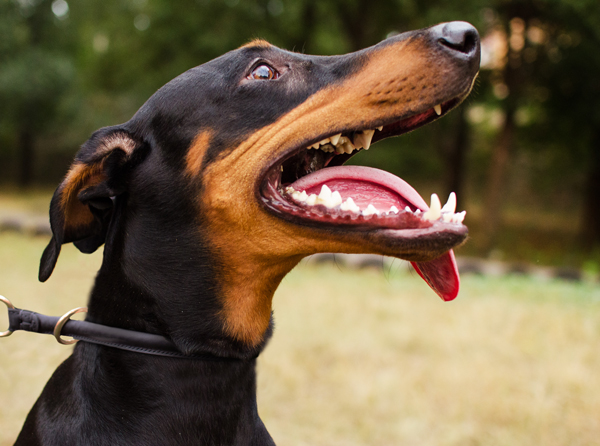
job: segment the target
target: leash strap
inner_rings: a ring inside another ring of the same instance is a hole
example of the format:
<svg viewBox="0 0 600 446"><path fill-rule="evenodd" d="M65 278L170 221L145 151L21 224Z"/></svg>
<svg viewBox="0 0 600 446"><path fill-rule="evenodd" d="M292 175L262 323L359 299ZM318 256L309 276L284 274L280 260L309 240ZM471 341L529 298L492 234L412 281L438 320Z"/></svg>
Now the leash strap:
<svg viewBox="0 0 600 446"><path fill-rule="evenodd" d="M193 359L199 359L211 361L236 361L240 359L215 356L211 354L187 355L180 352L172 341L165 337L159 335L112 327L85 321L71 320L67 318L80 309L73 310L62 317L49 316L26 310L15 308L11 304L8 309L9 323L9 330L2 335L7 336L13 332L18 330L52 335L56 336L60 343L72 343L76 341L64 341L60 340L61 335L70 336L77 340L135 352L159 356Z"/></svg>

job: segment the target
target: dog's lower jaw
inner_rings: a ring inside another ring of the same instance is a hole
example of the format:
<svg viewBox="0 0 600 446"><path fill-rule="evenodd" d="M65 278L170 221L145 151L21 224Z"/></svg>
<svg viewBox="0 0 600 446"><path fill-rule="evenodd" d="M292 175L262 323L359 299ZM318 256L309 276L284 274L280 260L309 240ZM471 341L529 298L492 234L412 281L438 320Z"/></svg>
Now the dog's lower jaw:
<svg viewBox="0 0 600 446"><path fill-rule="evenodd" d="M169 446L185 444L255 446L274 446L273 441L257 413L255 359L239 361L215 362L165 358L139 354L81 342L75 348L74 354L59 367L46 386L39 401L29 415L17 441L16 446L53 445ZM86 389L86 398L78 398L69 381L78 383L80 387ZM135 376L131 376L130 370L135 370Z"/></svg>

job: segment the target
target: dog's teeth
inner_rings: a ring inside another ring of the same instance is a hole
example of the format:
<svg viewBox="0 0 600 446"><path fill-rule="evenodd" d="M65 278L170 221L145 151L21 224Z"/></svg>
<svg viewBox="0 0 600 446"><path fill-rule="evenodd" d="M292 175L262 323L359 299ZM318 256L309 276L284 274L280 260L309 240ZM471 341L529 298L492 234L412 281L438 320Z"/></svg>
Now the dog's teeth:
<svg viewBox="0 0 600 446"><path fill-rule="evenodd" d="M366 130L361 133L355 133L354 138L354 146L357 148L363 148L363 146L365 150L368 150L371 144L371 141L374 134L374 130Z"/></svg>
<svg viewBox="0 0 600 446"><path fill-rule="evenodd" d="M331 137L330 138L331 143L335 146L337 145L341 137L341 133L334 135Z"/></svg>
<svg viewBox="0 0 600 446"><path fill-rule="evenodd" d="M322 199L328 199L330 198L332 193L331 189L328 186L324 185L323 185L318 197Z"/></svg>
<svg viewBox="0 0 600 446"><path fill-rule="evenodd" d="M367 216L375 214L379 215L379 211L371 204L369 204L363 213L364 216Z"/></svg>
<svg viewBox="0 0 600 446"><path fill-rule="evenodd" d="M452 220L452 222L456 223L460 223L459 224L463 222L466 215L466 211L462 211L462 212L454 214Z"/></svg>
<svg viewBox="0 0 600 446"><path fill-rule="evenodd" d="M331 196L331 202L333 205L333 207L341 205L343 201L341 196L339 192L338 191L334 191Z"/></svg>
<svg viewBox="0 0 600 446"><path fill-rule="evenodd" d="M431 202L429 210L424 213L423 216L424 219L432 221L438 220L441 216L441 204L439 198L436 194L432 194L431 198Z"/></svg>
<svg viewBox="0 0 600 446"><path fill-rule="evenodd" d="M454 214L456 210L456 196L454 192L451 192L449 196L448 200L445 205L441 208L441 212L443 213L447 213Z"/></svg>
<svg viewBox="0 0 600 446"><path fill-rule="evenodd" d="M314 206L316 203L318 198L316 194L310 194L305 201L307 205Z"/></svg>
<svg viewBox="0 0 600 446"><path fill-rule="evenodd" d="M325 152L327 153L331 153L335 151L336 149L330 144L328 143L320 147L320 149Z"/></svg>
<svg viewBox="0 0 600 446"><path fill-rule="evenodd" d="M369 150L373 136L375 132L374 130L365 130L363 133L363 145L365 150Z"/></svg>
<svg viewBox="0 0 600 446"><path fill-rule="evenodd" d="M354 134L354 138L352 142L353 146L358 149L362 148L364 146L363 137L362 133L358 133L358 132Z"/></svg>
<svg viewBox="0 0 600 446"><path fill-rule="evenodd" d="M437 105L433 107L437 115L440 116L442 113L442 109L441 105Z"/></svg>
<svg viewBox="0 0 600 446"><path fill-rule="evenodd" d="M408 206L407 205L404 209L405 212L412 212L411 208Z"/></svg>
<svg viewBox="0 0 600 446"><path fill-rule="evenodd" d="M389 213L392 213L397 214L399 211L397 207L395 206L391 206L389 210Z"/></svg>
<svg viewBox="0 0 600 446"><path fill-rule="evenodd" d="M340 205L340 209L343 211L350 211L356 213L360 213L360 209L355 203L351 197L350 197Z"/></svg>
<svg viewBox="0 0 600 446"><path fill-rule="evenodd" d="M383 127L384 126L380 126L376 128L377 130L382 131Z"/></svg>
<svg viewBox="0 0 600 446"><path fill-rule="evenodd" d="M320 144L318 145L324 145L329 143L330 142L330 138L326 138L318 143Z"/></svg>
<svg viewBox="0 0 600 446"><path fill-rule="evenodd" d="M306 191L302 191L302 192L295 191L292 195L292 197L296 200L300 202L306 202L308 198Z"/></svg>
<svg viewBox="0 0 600 446"><path fill-rule="evenodd" d="M453 214L445 213L444 213L441 215L443 222L449 223L453 221Z"/></svg>

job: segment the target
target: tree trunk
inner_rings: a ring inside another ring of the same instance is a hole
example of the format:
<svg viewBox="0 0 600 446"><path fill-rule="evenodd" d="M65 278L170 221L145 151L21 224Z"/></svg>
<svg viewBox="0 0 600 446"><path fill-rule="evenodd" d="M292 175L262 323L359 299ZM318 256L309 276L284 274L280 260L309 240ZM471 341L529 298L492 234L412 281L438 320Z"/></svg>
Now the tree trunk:
<svg viewBox="0 0 600 446"><path fill-rule="evenodd" d="M582 242L584 246L591 250L600 244L600 130L597 129L592 141L590 167L584 193L583 212Z"/></svg>
<svg viewBox="0 0 600 446"><path fill-rule="evenodd" d="M34 155L34 139L33 134L28 128L22 128L19 134L18 145L18 183L21 188L26 188L32 185L33 179Z"/></svg>
<svg viewBox="0 0 600 446"><path fill-rule="evenodd" d="M483 230L480 245L487 254L493 247L496 241L498 231L501 221L501 210L505 193L506 172L514 141L514 132L515 128L514 119L514 107L509 103L506 108L505 113L505 121L493 149L491 162L489 170L487 189L484 198L482 222Z"/></svg>

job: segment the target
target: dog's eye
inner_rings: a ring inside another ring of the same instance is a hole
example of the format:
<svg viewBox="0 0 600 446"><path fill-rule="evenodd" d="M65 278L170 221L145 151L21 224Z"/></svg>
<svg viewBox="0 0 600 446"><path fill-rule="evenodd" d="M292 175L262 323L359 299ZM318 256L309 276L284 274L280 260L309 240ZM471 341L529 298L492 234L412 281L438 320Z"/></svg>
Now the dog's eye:
<svg viewBox="0 0 600 446"><path fill-rule="evenodd" d="M262 80L270 80L279 78L279 73L273 68L266 64L261 64L254 68L248 77L249 79Z"/></svg>

